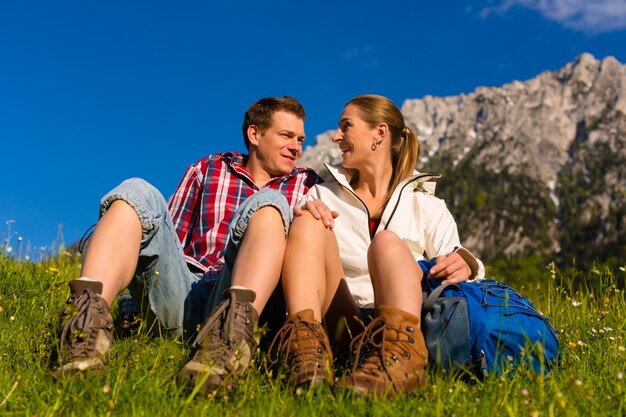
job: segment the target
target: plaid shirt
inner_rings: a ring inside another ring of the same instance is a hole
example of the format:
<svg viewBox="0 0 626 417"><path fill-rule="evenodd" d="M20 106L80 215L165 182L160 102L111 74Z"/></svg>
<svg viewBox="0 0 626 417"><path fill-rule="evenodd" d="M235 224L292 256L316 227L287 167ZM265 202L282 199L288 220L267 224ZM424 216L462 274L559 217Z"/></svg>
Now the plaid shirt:
<svg viewBox="0 0 626 417"><path fill-rule="evenodd" d="M169 204L169 208L175 229L183 247L187 263L196 267L204 272L205 279L211 281L215 280L224 263L224 253L228 237L228 225L235 211L245 199L260 189L244 167L248 158L247 155L229 152L207 156L188 168ZM292 209L310 188L321 180L313 170L306 168L295 168L291 174L274 178L262 187L279 190L286 198Z"/></svg>

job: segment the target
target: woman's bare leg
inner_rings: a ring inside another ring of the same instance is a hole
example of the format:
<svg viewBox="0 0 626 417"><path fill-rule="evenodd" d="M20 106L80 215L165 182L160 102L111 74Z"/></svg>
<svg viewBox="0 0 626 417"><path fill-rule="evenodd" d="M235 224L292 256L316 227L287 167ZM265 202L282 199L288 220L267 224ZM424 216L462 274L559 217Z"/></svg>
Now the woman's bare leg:
<svg viewBox="0 0 626 417"><path fill-rule="evenodd" d="M421 281L423 277L423 273L408 247L394 232L384 231L376 234L368 251L368 263L370 274L374 288L376 307L383 305L397 308L413 314L419 317L421 313L422 293Z"/></svg>
<svg viewBox="0 0 626 417"><path fill-rule="evenodd" d="M328 309L338 286L344 274L340 259L336 238L333 231L325 227L320 220L316 220L313 216L306 212L295 218L290 227L282 273L282 285L289 315L308 309L312 309L316 320L320 321Z"/></svg>

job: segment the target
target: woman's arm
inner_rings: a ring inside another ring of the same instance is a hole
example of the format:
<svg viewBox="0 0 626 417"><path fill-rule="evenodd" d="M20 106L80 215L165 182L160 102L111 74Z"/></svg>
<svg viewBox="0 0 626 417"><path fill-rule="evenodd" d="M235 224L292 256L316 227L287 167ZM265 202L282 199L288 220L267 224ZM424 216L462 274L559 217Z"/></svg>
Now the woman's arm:
<svg viewBox="0 0 626 417"><path fill-rule="evenodd" d="M484 267L481 261L474 256L471 252L461 246L456 223L452 215L447 208L443 200L438 200L440 201L438 209L432 213L426 229L426 237L428 249L426 253L431 253L436 254L436 265L430 270L429 278L438 279L444 278L444 283L455 283L471 279L484 277Z"/></svg>

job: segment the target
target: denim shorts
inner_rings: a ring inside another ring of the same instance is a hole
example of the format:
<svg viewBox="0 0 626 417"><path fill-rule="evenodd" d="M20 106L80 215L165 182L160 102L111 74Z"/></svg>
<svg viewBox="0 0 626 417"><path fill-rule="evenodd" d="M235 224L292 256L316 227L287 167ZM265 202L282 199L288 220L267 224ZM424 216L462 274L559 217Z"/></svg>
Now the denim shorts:
<svg viewBox="0 0 626 417"><path fill-rule="evenodd" d="M222 291L230 286L232 268L248 224L253 214L258 210L266 206L275 206L283 218L284 230L286 236L292 217L291 209L285 197L278 191L271 189L263 189L252 195L237 209L229 226L229 237L225 253L225 264L215 283L204 281L202 271L195 270L186 263L182 246L175 231L167 203L161 193L147 181L137 178L125 180L101 199L100 214L102 216L115 200L123 200L135 209L141 223L142 235L138 266L128 289L144 314L157 320L148 320L148 326L156 322L155 330L178 337L185 333L189 336L194 334L207 315L222 300Z"/></svg>

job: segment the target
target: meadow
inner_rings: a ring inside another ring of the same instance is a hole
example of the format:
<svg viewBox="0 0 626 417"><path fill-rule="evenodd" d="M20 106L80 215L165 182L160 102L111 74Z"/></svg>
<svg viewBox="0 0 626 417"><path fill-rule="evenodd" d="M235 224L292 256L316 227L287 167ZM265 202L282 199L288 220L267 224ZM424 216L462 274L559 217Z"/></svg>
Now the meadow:
<svg viewBox="0 0 626 417"><path fill-rule="evenodd" d="M49 370L56 344L55 335L59 312L68 294L67 282L79 275L81 258L62 251L58 256L36 262L17 260L0 251L0 415L15 416L211 416L325 416L388 416L621 416L626 415L626 339L626 302L622 283L626 274L624 266L613 268L596 264L587 271L572 269L562 273L552 264L544 265L532 274L515 267L504 276L502 266L491 269L491 274L512 285L531 300L559 331L562 354L562 368L548 377L521 370L502 377L492 375L480 380L461 375L444 375L434 369L429 369L429 386L416 394L391 400L369 400L342 395L336 396L326 387L315 392L294 393L287 388L281 375L267 367L262 357L256 358L252 371L238 383L206 396L180 390L175 381L175 373L186 360L189 352L187 345L174 340L148 336L141 327L129 336L116 338L107 369L99 373L55 380Z"/></svg>

